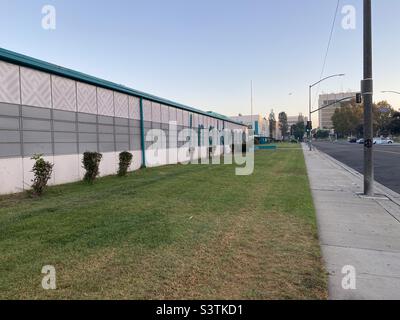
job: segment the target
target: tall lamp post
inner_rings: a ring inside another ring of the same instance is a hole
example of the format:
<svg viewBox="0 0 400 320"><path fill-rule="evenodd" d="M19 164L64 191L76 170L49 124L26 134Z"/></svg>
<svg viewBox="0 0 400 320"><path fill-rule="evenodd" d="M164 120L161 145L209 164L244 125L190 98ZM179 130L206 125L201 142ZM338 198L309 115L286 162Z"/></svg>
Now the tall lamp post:
<svg viewBox="0 0 400 320"><path fill-rule="evenodd" d="M329 76L322 79L309 86L309 122L311 125L312 110L312 100L311 98L312 88L324 81L331 78L336 77L341 77L346 75L344 74L336 74ZM312 127L310 126L308 129L308 138L310 151L312 151L311 138L311 133Z"/></svg>
<svg viewBox="0 0 400 320"><path fill-rule="evenodd" d="M364 0L363 5L363 12L364 24L363 28L364 74L364 78L362 81L362 91L364 103L364 194L367 196L374 196L374 170L373 147L373 89L372 48L372 9L371 0Z"/></svg>
<svg viewBox="0 0 400 320"><path fill-rule="evenodd" d="M400 92L396 91L383 91L380 93L390 93L399 94L400 96Z"/></svg>

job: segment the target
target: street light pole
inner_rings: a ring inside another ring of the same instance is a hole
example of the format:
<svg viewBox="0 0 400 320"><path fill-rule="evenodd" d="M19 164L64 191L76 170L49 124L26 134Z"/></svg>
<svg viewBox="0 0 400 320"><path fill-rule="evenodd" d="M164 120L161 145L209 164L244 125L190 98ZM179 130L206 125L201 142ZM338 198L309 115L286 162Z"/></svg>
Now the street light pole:
<svg viewBox="0 0 400 320"><path fill-rule="evenodd" d="M390 93L399 94L400 96L400 92L396 91L382 91L382 93Z"/></svg>
<svg viewBox="0 0 400 320"><path fill-rule="evenodd" d="M312 112L312 101L311 96L312 88L322 82L328 79L335 77L341 77L346 75L344 74L337 74L329 76L328 76L314 83L309 86L309 120L311 124L312 118L311 120ZM311 129L310 127L308 134L308 138L310 151L312 151L311 136L312 127Z"/></svg>
<svg viewBox="0 0 400 320"><path fill-rule="evenodd" d="M373 82L372 75L373 77L372 62L372 11L371 0L364 0L364 75L364 79L362 82L362 91L364 102L364 181L364 194L367 196L374 196L374 170L373 147L373 116L372 112L373 98Z"/></svg>
<svg viewBox="0 0 400 320"><path fill-rule="evenodd" d="M313 121L311 120L312 114L312 102L311 97L312 85L310 85L309 88L309 117L308 121ZM309 149L311 151L312 151L311 134L311 127L308 132Z"/></svg>

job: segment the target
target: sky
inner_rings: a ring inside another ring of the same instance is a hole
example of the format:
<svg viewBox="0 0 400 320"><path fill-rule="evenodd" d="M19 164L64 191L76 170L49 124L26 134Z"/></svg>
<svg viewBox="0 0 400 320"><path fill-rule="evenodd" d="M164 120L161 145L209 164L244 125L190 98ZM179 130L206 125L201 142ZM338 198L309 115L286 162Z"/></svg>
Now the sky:
<svg viewBox="0 0 400 320"><path fill-rule="evenodd" d="M206 111L211 110L225 115L250 114L251 108L250 82L253 81L254 103L253 112L266 116L272 109L277 113L284 111L290 116L308 113L308 86L320 79L337 0L148 0L144 1L128 0L67 0L0 0L0 47L14 51L121 84ZM345 77L329 79L313 89L313 108L317 107L319 93L346 91L359 91L363 68L362 53L362 0L341 0L332 40L323 76L345 72ZM400 90L400 42L397 37L400 30L400 0L373 0L375 101L388 100L396 109L400 109L400 95L381 94L382 90ZM342 8L345 4L356 7L356 29L346 30L342 28ZM56 10L56 29L46 31L42 26L42 7L51 4Z"/></svg>

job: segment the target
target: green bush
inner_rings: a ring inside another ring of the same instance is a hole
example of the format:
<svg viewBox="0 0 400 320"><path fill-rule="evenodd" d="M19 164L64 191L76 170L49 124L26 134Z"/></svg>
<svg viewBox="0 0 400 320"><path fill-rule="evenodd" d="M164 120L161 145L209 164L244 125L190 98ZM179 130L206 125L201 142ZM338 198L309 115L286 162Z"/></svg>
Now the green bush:
<svg viewBox="0 0 400 320"><path fill-rule="evenodd" d="M122 176L126 176L128 169L132 162L133 155L131 153L124 151L119 154L119 166L118 175L122 177Z"/></svg>
<svg viewBox="0 0 400 320"><path fill-rule="evenodd" d="M48 162L43 159L43 155L39 154L40 155L35 155L30 159L35 160L35 163L32 171L34 174L34 179L31 181L33 182L32 186L33 194L37 196L38 196L42 195L52 174L53 168L54 165L49 162Z"/></svg>
<svg viewBox="0 0 400 320"><path fill-rule="evenodd" d="M103 155L97 152L85 152L83 156L83 161L82 159L83 167L86 171L84 178L84 182L85 181L92 183L96 178L99 174L99 165L101 161Z"/></svg>

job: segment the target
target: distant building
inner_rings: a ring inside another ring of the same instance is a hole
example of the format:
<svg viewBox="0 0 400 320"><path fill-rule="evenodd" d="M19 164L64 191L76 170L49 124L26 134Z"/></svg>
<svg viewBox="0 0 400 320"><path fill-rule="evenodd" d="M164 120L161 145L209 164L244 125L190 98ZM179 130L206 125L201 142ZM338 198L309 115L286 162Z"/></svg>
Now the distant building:
<svg viewBox="0 0 400 320"><path fill-rule="evenodd" d="M231 120L245 125L254 130L255 135L257 135L267 137L269 136L268 121L268 120L261 115L258 114L254 115L241 115L230 117Z"/></svg>
<svg viewBox="0 0 400 320"><path fill-rule="evenodd" d="M296 115L298 116L290 116L286 117L288 118L288 122L289 130L291 126L296 124L300 121L299 120L300 115ZM307 124L308 118L308 117L303 116L305 126Z"/></svg>
<svg viewBox="0 0 400 320"><path fill-rule="evenodd" d="M340 102L331 106L318 111L319 117L319 128L324 129L333 129L332 117L334 114L336 109L340 107ZM318 108L320 108L343 98L356 96L356 92L347 92L345 93L343 92L341 93L323 94L319 96Z"/></svg>

